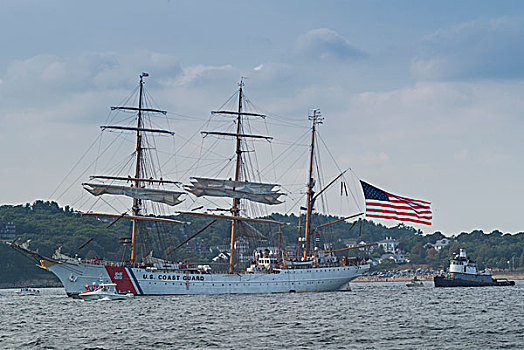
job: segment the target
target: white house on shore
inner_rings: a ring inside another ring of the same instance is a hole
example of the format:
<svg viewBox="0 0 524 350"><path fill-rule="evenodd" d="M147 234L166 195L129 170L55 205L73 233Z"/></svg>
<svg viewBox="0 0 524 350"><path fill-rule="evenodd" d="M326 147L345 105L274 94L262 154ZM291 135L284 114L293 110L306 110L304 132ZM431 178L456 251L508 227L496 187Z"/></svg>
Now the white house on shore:
<svg viewBox="0 0 524 350"><path fill-rule="evenodd" d="M385 239L377 242L379 246L383 249L385 253L391 253L393 254L397 252L397 248L399 244L399 242L391 237L386 237Z"/></svg>
<svg viewBox="0 0 524 350"><path fill-rule="evenodd" d="M450 240L446 238L441 238L443 239L437 240L434 244L430 243L428 243L424 246L427 248L433 248L438 251L440 251L443 247L447 246L450 242Z"/></svg>
<svg viewBox="0 0 524 350"><path fill-rule="evenodd" d="M399 253L397 254L393 254L389 253L387 254L383 254L379 259L379 263L381 263L386 260L389 259L393 260L398 264L408 263L410 259L406 259L403 254Z"/></svg>

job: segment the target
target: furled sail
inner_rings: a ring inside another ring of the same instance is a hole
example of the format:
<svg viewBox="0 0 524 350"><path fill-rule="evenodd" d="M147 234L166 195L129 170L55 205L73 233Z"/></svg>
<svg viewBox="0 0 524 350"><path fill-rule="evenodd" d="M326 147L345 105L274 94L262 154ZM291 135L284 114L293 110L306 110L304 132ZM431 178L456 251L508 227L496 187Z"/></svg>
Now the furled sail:
<svg viewBox="0 0 524 350"><path fill-rule="evenodd" d="M137 199L148 200L174 206L182 202L179 198L184 192L179 192L166 190L134 187L115 185L98 184L88 183L82 183L83 187L94 196L99 196L103 194L122 195Z"/></svg>
<svg viewBox="0 0 524 350"><path fill-rule="evenodd" d="M245 199L261 203L273 205L283 203L277 199L284 193L278 192L280 185L273 184L249 182L193 177L191 180L191 185L187 186L186 189L198 197L203 196L225 197L232 198Z"/></svg>

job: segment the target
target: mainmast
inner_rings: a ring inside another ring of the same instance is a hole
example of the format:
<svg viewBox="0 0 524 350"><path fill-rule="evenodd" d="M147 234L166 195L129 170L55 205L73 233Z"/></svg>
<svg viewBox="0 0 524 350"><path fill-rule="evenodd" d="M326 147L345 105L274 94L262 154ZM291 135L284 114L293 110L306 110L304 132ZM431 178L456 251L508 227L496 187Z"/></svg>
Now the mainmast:
<svg viewBox="0 0 524 350"><path fill-rule="evenodd" d="M228 269L228 273L233 273L235 260L235 239L237 234L241 229L239 221L245 221L260 222L260 220L247 218L240 216L240 209L241 199L269 205L274 205L283 203L277 199L284 193L279 192L279 185L277 184L254 182L242 177L243 172L242 169L243 164L242 154L244 152L242 142L244 138L257 139L263 139L270 141L272 137L260 135L248 134L244 133L243 123L247 117L256 117L264 119L266 116L262 114L242 111L244 108L243 79L240 80L238 94L238 104L236 111L224 110L212 111L211 114L228 115L235 116L236 122L236 132L206 131L200 131L204 137L211 135L231 137L235 139L236 143L235 151L236 157L234 179L230 178L228 180L222 179L195 177L191 177L192 185L186 186L186 190L198 197L203 196L232 198L231 216L216 215L200 213L189 213L193 215L202 215L232 220L230 243L230 259ZM266 222L276 224L283 223L276 221L272 221L263 220Z"/></svg>
<svg viewBox="0 0 524 350"><path fill-rule="evenodd" d="M244 84L242 78L239 84L238 111L237 117L236 146L236 159L235 176L234 181L239 181L240 177L240 171L242 159L241 141L241 137L242 125L241 127L242 119L242 102L243 96L242 96ZM237 225L236 220L232 220L231 232L230 249L230 259L228 269L228 273L233 273L234 267L235 238L236 230ZM233 198L233 204L231 210L232 216L237 216L239 211L240 198Z"/></svg>
<svg viewBox="0 0 524 350"><path fill-rule="evenodd" d="M142 148L142 137L141 133L142 125L142 111L143 89L143 82L144 72L140 76L139 95L138 116L137 120L136 141L136 158L135 179L137 179L135 182L135 187L139 189L140 183L141 174ZM138 222L136 219L132 219L132 226L131 249L131 263L134 263L136 255L136 238L138 231ZM134 197L132 210L135 217L139 215L140 210L141 200Z"/></svg>
<svg viewBox="0 0 524 350"><path fill-rule="evenodd" d="M308 176L307 198L305 231L303 259L306 260L308 256L309 252L309 246L311 226L311 220L312 212L314 204L314 199L313 197L314 193L313 189L314 185L313 172L314 150L315 141L316 125L322 123L323 118L322 118L319 110L313 110L313 114L307 118L312 121L312 129L310 151L309 169Z"/></svg>

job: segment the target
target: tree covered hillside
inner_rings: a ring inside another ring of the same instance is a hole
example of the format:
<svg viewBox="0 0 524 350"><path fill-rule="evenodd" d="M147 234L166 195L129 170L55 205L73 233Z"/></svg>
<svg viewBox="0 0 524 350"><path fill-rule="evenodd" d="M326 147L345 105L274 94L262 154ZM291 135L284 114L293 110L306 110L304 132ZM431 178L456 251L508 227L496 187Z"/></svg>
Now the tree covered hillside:
<svg viewBox="0 0 524 350"><path fill-rule="evenodd" d="M510 235L495 231L489 234L478 231L457 234L449 245L438 251L428 246L445 237L440 232L423 236L421 231L402 224L389 228L364 219L356 222L341 222L319 229L322 247L342 248L351 243L374 242L390 237L398 241L398 249L405 254L413 264L422 264L437 268L447 266L449 257L460 248L466 248L469 256L476 260L481 267L502 268L524 268L524 233ZM42 255L51 256L57 247L61 247L64 253L89 259L94 257L118 261L128 259L129 249L119 244L119 238L130 236L130 222L126 220L101 220L91 216L81 216L68 207L60 208L56 202L37 201L31 204L13 206L9 205L0 206L0 221L13 221L16 225L18 243L30 240L30 249L37 249ZM156 257L166 258L175 261L209 261L221 251L229 249L230 222L226 220L218 220L194 239L173 252L173 248L206 226L212 219L201 217L180 215L172 218L189 221L191 225L182 225L147 223L142 236L147 236L147 252L152 251ZM54 279L51 274L36 267L32 260L4 244L0 244L0 283L34 279ZM272 219L290 223L282 227L282 246L291 249L296 249L299 219L296 215L271 214ZM277 246L279 228L275 225L263 224L253 224L268 240L247 239L251 249L262 246ZM317 215L313 217L314 226L333 221L336 217ZM372 255L377 258L384 252L376 248ZM363 253L354 249L351 254ZM89 243L80 249L90 239Z"/></svg>

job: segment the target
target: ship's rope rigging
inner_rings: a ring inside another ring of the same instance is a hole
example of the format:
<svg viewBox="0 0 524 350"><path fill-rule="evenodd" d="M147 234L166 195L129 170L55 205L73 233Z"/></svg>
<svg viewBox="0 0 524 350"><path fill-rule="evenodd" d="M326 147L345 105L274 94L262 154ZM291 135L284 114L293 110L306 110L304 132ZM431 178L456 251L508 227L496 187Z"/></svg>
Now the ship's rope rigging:
<svg viewBox="0 0 524 350"><path fill-rule="evenodd" d="M142 155L139 166L142 178L162 178L167 175L177 174L181 171L163 173L159 165L166 165L179 157L193 164L174 180L185 181L186 177L199 175L203 172L212 173L215 178L232 179L233 164L236 154L225 154L217 151L221 140L225 136L199 137L202 129L226 131L241 134L270 135L269 126L283 126L307 130L294 141L284 139L269 143L269 151L265 155L270 161L260 159L255 151L255 145L260 140L241 138L239 164L240 168L239 181L277 183L294 176L302 181L288 181L292 186L281 185L287 194L288 203L283 206L292 206L286 212L286 216L299 204L303 204L304 192L292 190L296 182L303 189L303 174L288 175L305 154L297 151L298 156L294 156L293 151L306 145L302 142L312 129L285 120L268 114L252 123L250 117L241 117L241 124L237 126L237 118L212 115L203 123L203 128L197 129L189 139L182 135L170 136L173 150L172 154L160 150L157 138L147 133L142 133ZM122 151L123 145L134 144L129 139L130 132L119 130L103 130L86 154L98 143L98 155L93 162L95 171L101 165L100 160L110 149L115 150L114 146L118 140L122 141L110 160L113 165L109 170L114 174L132 175L137 149L130 154ZM269 216L271 207L242 199L240 209L243 215L254 217ZM314 156L315 160L315 170L316 192L323 188L325 175L321 163L319 142L326 146L323 139L317 134ZM136 111L117 110L107 116L107 125L115 124L130 124L138 118ZM141 127L153 129L159 128L159 121L168 124L178 118L190 118L183 115L173 118L163 114L156 118L153 113L143 112L143 122ZM116 212L122 212L118 208L125 205L120 197L112 197L112 202L99 196L95 198ZM148 214L153 207L158 215L165 211L165 205L152 203L148 209L140 200L141 214ZM219 108L235 111L236 92ZM259 111L244 93L243 94L243 111ZM221 202L206 197L199 199L216 208L225 208ZM324 212L328 211L328 203L322 195L315 205ZM153 105L155 100L144 90L143 107ZM111 132L114 137L110 144L102 144L102 135L106 132ZM138 88L137 87L119 106L133 105L131 100L136 93ZM194 206L201 203L191 196L187 196L187 204ZM147 247L149 238L147 231L140 236ZM119 162L114 159L124 153L129 155ZM82 177L93 168L86 168L77 179ZM283 146L283 150L275 152L274 145ZM332 160L335 160L329 149L325 147ZM167 160L162 163L161 155L167 156ZM197 135L200 139L199 144L193 140ZM182 142L176 143L177 137L181 138ZM351 196L355 197L350 185ZM282 173L276 169L286 169ZM288 158L296 158L291 162ZM164 186L159 183L156 187ZM77 163L82 161L83 156Z"/></svg>

